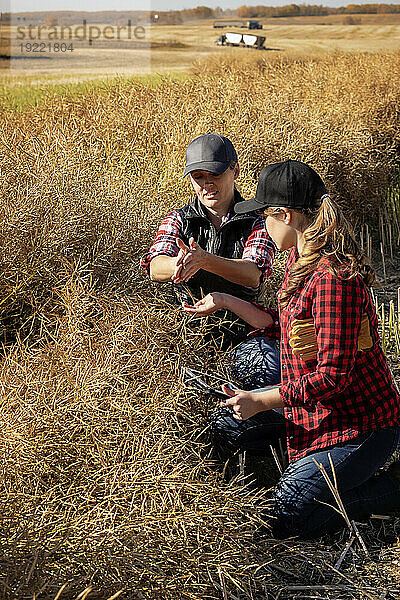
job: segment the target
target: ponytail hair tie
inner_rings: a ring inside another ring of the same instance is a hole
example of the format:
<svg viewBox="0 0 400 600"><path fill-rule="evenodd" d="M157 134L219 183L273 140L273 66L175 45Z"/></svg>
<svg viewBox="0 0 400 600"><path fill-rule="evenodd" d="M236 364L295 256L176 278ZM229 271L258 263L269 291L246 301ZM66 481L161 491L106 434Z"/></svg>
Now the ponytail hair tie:
<svg viewBox="0 0 400 600"><path fill-rule="evenodd" d="M330 194L326 193L327 194L324 194L320 199L321 204L322 202L325 198L330 198Z"/></svg>

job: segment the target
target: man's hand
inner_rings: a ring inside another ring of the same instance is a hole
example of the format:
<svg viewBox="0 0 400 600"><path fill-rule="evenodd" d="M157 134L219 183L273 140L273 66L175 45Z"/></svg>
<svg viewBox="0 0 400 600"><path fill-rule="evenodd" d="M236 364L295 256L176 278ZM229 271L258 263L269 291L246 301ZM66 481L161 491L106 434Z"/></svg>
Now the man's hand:
<svg viewBox="0 0 400 600"><path fill-rule="evenodd" d="M260 401L259 395L252 392L236 389L235 390L223 384L222 388L223 392L227 394L230 398L226 400L222 400L220 404L221 407L227 407L232 409L234 418L238 420L245 420L266 409Z"/></svg>
<svg viewBox="0 0 400 600"><path fill-rule="evenodd" d="M179 249L179 252L176 259L176 264L173 275L170 279L176 283L178 283L183 280L180 277L183 265L183 261L185 257L190 250L190 248L178 237L176 241Z"/></svg>
<svg viewBox="0 0 400 600"><path fill-rule="evenodd" d="M177 240L177 244L180 249L178 256L177 267L172 279L175 283L186 282L199 270L203 268L206 264L209 254L204 250L195 242L193 236L189 241L189 247L185 245L183 241L179 239Z"/></svg>
<svg viewBox="0 0 400 600"><path fill-rule="evenodd" d="M182 305L183 310L187 313L196 314L200 316L206 316L211 314L220 309L225 308L225 294L217 292L214 292L209 294L199 301L193 305L189 305L187 302L183 302Z"/></svg>

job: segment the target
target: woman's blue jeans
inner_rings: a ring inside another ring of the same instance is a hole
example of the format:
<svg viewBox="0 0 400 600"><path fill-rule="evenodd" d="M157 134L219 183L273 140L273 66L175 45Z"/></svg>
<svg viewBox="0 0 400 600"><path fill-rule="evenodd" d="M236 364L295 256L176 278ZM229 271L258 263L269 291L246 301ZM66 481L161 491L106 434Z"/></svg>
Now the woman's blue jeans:
<svg viewBox="0 0 400 600"><path fill-rule="evenodd" d="M345 525L344 519L332 508L321 503L326 502L337 508L335 501L316 462L323 465L332 481L333 477L329 456L333 463L340 496L350 519L355 520L366 518L371 514L384 514L390 511L400 509L400 483L385 472L376 473L393 454L400 441L400 428L388 428L365 433L352 440L329 448L314 452L299 460L290 464L279 480L272 494L272 504L268 516L274 537L281 539L293 536L308 539L320 537L322 534L334 532ZM212 430L215 443L231 450L246 450L253 454L261 455L269 453L269 445L277 446L278 440L285 437L285 422L282 410L273 410L260 413L245 421L239 421L233 418L230 409L219 408L212 417Z"/></svg>

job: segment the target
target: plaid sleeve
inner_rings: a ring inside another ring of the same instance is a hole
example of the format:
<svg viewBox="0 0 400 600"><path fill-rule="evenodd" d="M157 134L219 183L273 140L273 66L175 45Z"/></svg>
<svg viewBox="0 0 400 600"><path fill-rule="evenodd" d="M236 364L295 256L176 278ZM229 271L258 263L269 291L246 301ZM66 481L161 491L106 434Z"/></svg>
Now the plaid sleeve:
<svg viewBox="0 0 400 600"><path fill-rule="evenodd" d="M280 339L280 334L281 330L280 327L279 314L276 310L269 308L264 307L252 301L252 304L264 312L265 312L271 316L274 322L268 327L251 330L248 334L248 337L263 336L271 340L276 339Z"/></svg>
<svg viewBox="0 0 400 600"><path fill-rule="evenodd" d="M153 244L146 254L141 258L141 266L145 268L147 274L149 274L150 267L150 263L156 256L163 255L174 257L178 255L179 249L176 243L176 238L181 237L182 225L183 225L181 216L178 212L174 210L163 220L158 230Z"/></svg>
<svg viewBox="0 0 400 600"><path fill-rule="evenodd" d="M276 250L276 246L272 241L265 229L263 217L260 217L254 222L251 233L245 245L242 257L243 260L247 260L256 264L262 273L261 279L260 283L272 273L272 264Z"/></svg>
<svg viewBox="0 0 400 600"><path fill-rule="evenodd" d="M364 297L362 283L358 277L347 279L336 278L332 273L324 272L317 280L312 299L312 314L316 331L317 341L317 362L315 370L281 386L281 396L285 405L306 405L311 406L317 402L329 404L330 399L341 393L349 383L355 363L358 346L358 340L363 310L363 301Z"/></svg>

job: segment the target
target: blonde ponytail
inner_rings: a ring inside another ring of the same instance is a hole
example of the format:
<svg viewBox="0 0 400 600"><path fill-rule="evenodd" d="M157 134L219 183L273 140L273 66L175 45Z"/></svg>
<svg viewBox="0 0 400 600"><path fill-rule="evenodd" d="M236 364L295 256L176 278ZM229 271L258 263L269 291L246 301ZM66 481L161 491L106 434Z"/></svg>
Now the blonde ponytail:
<svg viewBox="0 0 400 600"><path fill-rule="evenodd" d="M355 239L352 227L345 217L340 207L327 193L321 198L319 208L311 213L305 214L306 228L303 233L305 242L301 255L291 269L288 282L280 297L280 308L285 308L293 294L302 286L305 279L316 269L320 259L324 256L329 258L331 272L337 276L351 278L360 273L367 285L372 285L375 280L375 273L366 256Z"/></svg>

